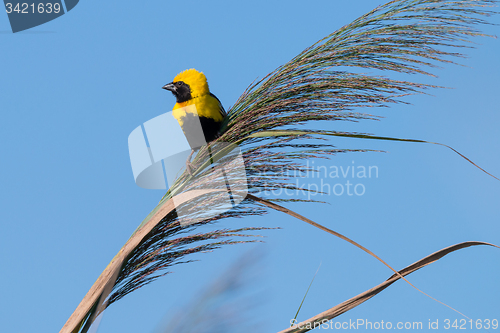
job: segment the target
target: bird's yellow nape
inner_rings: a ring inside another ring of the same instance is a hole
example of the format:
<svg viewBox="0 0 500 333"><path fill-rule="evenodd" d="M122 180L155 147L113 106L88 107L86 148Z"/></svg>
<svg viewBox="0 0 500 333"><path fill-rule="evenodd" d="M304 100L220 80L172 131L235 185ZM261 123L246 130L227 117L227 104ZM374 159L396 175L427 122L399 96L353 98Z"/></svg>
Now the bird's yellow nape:
<svg viewBox="0 0 500 333"><path fill-rule="evenodd" d="M202 72L200 72L193 68L194 69L188 69L180 73L174 78L173 82L181 81L185 83L189 86L191 90L191 94L192 98L194 98L208 94L209 94L209 89L206 77Z"/></svg>

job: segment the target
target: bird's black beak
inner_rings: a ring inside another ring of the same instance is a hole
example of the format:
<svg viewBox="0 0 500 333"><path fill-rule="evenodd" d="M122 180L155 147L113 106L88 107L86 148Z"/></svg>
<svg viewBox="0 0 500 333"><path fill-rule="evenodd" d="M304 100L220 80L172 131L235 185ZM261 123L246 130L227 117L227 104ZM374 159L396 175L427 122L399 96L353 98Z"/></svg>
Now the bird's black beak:
<svg viewBox="0 0 500 333"><path fill-rule="evenodd" d="M163 86L162 89L164 89L170 91L174 93L176 92L176 88L173 82L171 83L169 83Z"/></svg>

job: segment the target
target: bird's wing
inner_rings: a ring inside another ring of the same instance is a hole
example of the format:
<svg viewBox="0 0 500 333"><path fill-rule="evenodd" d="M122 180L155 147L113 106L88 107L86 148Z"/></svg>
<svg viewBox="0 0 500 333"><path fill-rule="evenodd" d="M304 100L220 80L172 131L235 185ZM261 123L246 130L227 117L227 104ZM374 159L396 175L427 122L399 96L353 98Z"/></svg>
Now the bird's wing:
<svg viewBox="0 0 500 333"><path fill-rule="evenodd" d="M220 100L212 93L210 93L210 96L214 98L218 101L219 105L219 110L223 117L226 117L227 114Z"/></svg>

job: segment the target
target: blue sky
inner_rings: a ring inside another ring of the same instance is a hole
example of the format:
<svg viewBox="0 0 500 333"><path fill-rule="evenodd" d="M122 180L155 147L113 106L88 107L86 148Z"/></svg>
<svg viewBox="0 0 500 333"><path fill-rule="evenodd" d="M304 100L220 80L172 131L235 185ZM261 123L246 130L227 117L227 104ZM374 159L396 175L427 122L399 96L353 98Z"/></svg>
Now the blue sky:
<svg viewBox="0 0 500 333"><path fill-rule="evenodd" d="M57 332L111 259L162 196L162 191L141 189L134 184L127 148L127 136L138 125L171 109L175 99L160 88L182 70L193 67L206 73L211 89L228 109L251 82L276 68L316 41L375 7L384 1L305 1L201 2L186 3L159 1L116 3L86 0L58 19L25 32L12 35L6 13L0 20L0 88L2 99L0 218L3 231L0 235L0 332ZM330 204L295 204L288 207L363 244L398 270L441 248L463 241L474 240L500 244L499 208L500 184L446 148L432 145L332 138L331 143L340 148L381 149L388 153L356 153L337 155L322 166L377 166L378 177L349 180L366 188L363 196L333 195L321 197ZM160 332L165 317L188 305L244 254L255 250L261 255L252 282L244 288L258 300L244 315L259 322L261 332L274 332L288 327L315 272L322 263L298 319L302 321L384 281L392 273L387 267L353 246L280 213L274 212L262 217L222 221L217 227L265 226L283 228L264 232L265 244L232 246L193 258L201 261L172 268L175 272L129 295L106 311L98 332ZM431 95L412 96L406 99L413 105L397 105L375 112L385 117L381 122L331 123L331 129L374 133L378 135L429 140L450 145L493 174L500 176L500 157L498 89L500 41L495 38L477 38L477 49L467 51L469 58L460 61L466 67L447 65L435 72L439 78L410 77L415 80L454 88L431 91ZM458 251L408 277L411 282L422 290L474 319L500 319L499 249L478 247ZM365 319L374 322L423 322L461 319L460 315L421 294L400 281L382 293L334 321ZM483 32L500 35L499 26L486 26ZM343 180L327 179L332 185Z"/></svg>

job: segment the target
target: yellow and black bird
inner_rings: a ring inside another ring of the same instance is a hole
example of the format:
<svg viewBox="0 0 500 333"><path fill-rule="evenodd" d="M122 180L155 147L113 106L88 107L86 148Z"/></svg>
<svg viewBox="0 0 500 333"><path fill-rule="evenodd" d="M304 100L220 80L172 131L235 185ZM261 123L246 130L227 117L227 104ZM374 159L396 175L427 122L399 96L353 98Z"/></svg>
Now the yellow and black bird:
<svg viewBox="0 0 500 333"><path fill-rule="evenodd" d="M173 115L178 122L191 148L191 153L186 162L186 168L188 173L192 174L192 166L190 161L193 153L201 147L217 138L220 134L221 125L226 115L226 113L219 99L209 91L209 87L206 77L203 73L193 69L188 69L178 74L171 83L167 84L161 88L171 91L176 98L176 103L173 109Z"/></svg>

